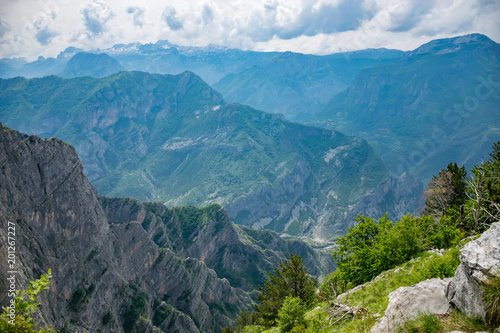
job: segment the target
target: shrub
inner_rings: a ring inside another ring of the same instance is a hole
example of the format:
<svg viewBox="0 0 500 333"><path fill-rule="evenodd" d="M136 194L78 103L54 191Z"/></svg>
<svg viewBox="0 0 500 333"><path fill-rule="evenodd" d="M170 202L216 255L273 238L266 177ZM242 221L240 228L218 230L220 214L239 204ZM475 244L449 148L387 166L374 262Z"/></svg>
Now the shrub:
<svg viewBox="0 0 500 333"><path fill-rule="evenodd" d="M283 305L278 314L279 320L279 326L282 332L290 332L295 327L305 324L305 309L300 298L296 297L287 297L284 302Z"/></svg>
<svg viewBox="0 0 500 333"><path fill-rule="evenodd" d="M0 316L0 332L11 333L30 333L34 332L43 333L56 332L51 328L41 328L38 332L35 328L35 323L31 316L38 310L40 302L36 302L40 292L48 288L47 286L50 282L51 274L51 270L49 269L47 274L41 276L38 280L29 282L31 283L27 290L23 290L22 292L16 291L14 299L14 303L15 313L12 314L14 318L10 318L10 310L6 307L3 308L4 312Z"/></svg>
<svg viewBox="0 0 500 333"><path fill-rule="evenodd" d="M243 331L243 333L260 333L262 332L264 328L262 326L254 325L252 326L246 326Z"/></svg>
<svg viewBox="0 0 500 333"><path fill-rule="evenodd" d="M302 324L301 325L293 327L293 329L289 332L292 333L303 333L307 331L306 327Z"/></svg>
<svg viewBox="0 0 500 333"><path fill-rule="evenodd" d="M419 224L424 234L425 244L426 248L446 249L458 244L461 239L465 236L460 230L457 224L457 221L452 216L444 215L437 220L430 216L425 216L419 219Z"/></svg>
<svg viewBox="0 0 500 333"><path fill-rule="evenodd" d="M349 285L339 270L337 270L328 274L324 279L322 283L321 289L323 296L329 299L333 299L344 292L349 289Z"/></svg>
<svg viewBox="0 0 500 333"><path fill-rule="evenodd" d="M417 219L408 215L403 217L399 222L393 223L389 221L387 215L376 222L369 217L359 216L356 218L357 224L354 228L349 228L348 234L337 241L339 249L333 252L333 256L338 262L338 270L344 279L354 285L358 285L368 281L382 272L405 262L415 256L423 250L422 232Z"/></svg>
<svg viewBox="0 0 500 333"><path fill-rule="evenodd" d="M441 256L435 256L426 261L422 268L419 271L420 276L419 278L421 282L426 279L437 278L442 278L453 277L460 263L459 254L460 256L460 251L456 248L452 248L447 251Z"/></svg>

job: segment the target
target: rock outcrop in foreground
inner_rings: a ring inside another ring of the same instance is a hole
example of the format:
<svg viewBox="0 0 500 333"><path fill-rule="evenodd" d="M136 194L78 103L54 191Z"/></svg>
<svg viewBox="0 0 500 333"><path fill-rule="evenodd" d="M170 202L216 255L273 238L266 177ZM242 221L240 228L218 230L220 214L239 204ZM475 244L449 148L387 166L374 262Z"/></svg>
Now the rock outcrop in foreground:
<svg viewBox="0 0 500 333"><path fill-rule="evenodd" d="M373 333L389 333L394 331L395 329L406 321L416 318L421 313L445 314L449 310L450 305L444 292L446 287L450 281L450 278L444 279L435 278L424 281L409 287L402 287L389 294L389 304L385 312L385 316L378 321L371 331Z"/></svg>
<svg viewBox="0 0 500 333"><path fill-rule="evenodd" d="M479 316L485 318L485 312L483 303L481 299L481 286L488 284L489 276L500 274L500 222L491 225L490 229L483 233L477 240L467 243L461 251L460 258L461 263L457 270L453 279L446 290L447 297L456 307L469 316Z"/></svg>
<svg viewBox="0 0 500 333"><path fill-rule="evenodd" d="M482 301L482 286L488 283L490 276L500 274L500 223L495 223L477 239L466 244L460 252L460 259L461 263L457 269L453 278L441 279L430 279L409 287L402 287L389 294L389 303L384 317L379 320L372 329L371 333L382 333L391 332L406 321L416 318L421 313L445 314L453 305L470 317L475 317L479 316L485 318L485 307Z"/></svg>

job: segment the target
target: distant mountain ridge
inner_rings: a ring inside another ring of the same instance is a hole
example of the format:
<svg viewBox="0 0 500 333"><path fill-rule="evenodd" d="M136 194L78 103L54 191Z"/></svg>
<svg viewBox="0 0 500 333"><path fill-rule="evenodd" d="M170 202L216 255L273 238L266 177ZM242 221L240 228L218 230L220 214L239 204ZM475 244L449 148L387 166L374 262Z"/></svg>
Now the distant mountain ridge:
<svg viewBox="0 0 500 333"><path fill-rule="evenodd" d="M473 34L454 38L432 41L408 53L400 60L366 69L359 73L348 88L334 97L323 111L319 113L308 123L338 130L366 139L394 173L411 172L424 182L428 182L436 171L446 167L450 160L469 167L486 157L492 144L500 138L500 45L483 35Z"/></svg>
<svg viewBox="0 0 500 333"><path fill-rule="evenodd" d="M250 67L239 73L229 74L213 85L215 89L223 94L225 100L244 104L267 112L284 114L287 119L298 121L303 121L310 118L327 105L330 99L347 87L361 70L382 63L391 62L401 58L404 52L395 50L364 50L362 51L322 56L306 55L298 53L286 52L277 55L263 64Z"/></svg>
<svg viewBox="0 0 500 333"><path fill-rule="evenodd" d="M124 70L124 67L116 60L104 53L99 54L95 54L83 52L80 52L76 54L69 60L64 69L59 75L64 78L69 78L87 76L101 78L117 73Z"/></svg>
<svg viewBox="0 0 500 333"><path fill-rule="evenodd" d="M213 45L205 47L189 47L174 45L166 41L144 44L139 43L117 44L110 48L102 50L88 50L86 57L78 53L83 50L68 48L56 58L41 58L34 62L27 63L22 60L0 59L0 77L7 78L22 76L29 78L53 75L58 75L67 78L81 76L103 77L123 70L165 74L179 74L187 70L194 72L222 93L227 101L241 103L267 112L284 114L287 119L296 120L307 118L323 108L334 95L347 87L358 72L368 67L400 58L404 52L396 50L373 49L322 56L317 56L286 52L264 52L246 51ZM104 57L104 53L113 59ZM92 57L91 54L102 55Z"/></svg>
<svg viewBox="0 0 500 333"><path fill-rule="evenodd" d="M0 59L0 77L5 78L10 78L20 76L30 78L37 77L41 77L58 74L62 72L70 59L79 52L83 52L83 49L72 47L68 47L55 58L49 57L48 59L41 56L35 61L29 62L22 58L18 58L10 59L6 58Z"/></svg>
<svg viewBox="0 0 500 333"><path fill-rule="evenodd" d="M385 166L366 142L337 132L287 122L279 115L268 114L242 105L225 103L220 95L193 73L188 72L175 76L154 75L140 72L123 72L103 79L85 77L66 80L55 77L28 80L20 78L0 81L0 117L8 126L47 137L57 136L74 145L83 161L87 176L104 195L133 197L143 200L160 200L170 206L185 205L205 206L214 203L224 206L234 222L241 224L270 228L276 231L293 235L306 235L324 240L346 231L356 214L369 210L382 215L387 211L394 217L414 209L418 200L418 185L406 177L408 188L415 188L417 194L400 190L391 202L384 200L385 196L391 195L395 181L386 182L390 175ZM369 200L375 204L369 207L360 202L378 192L377 197ZM383 183L385 191L376 191Z"/></svg>
<svg viewBox="0 0 500 333"><path fill-rule="evenodd" d="M486 46L494 43L491 39L484 35L480 34L471 34L452 38L447 38L434 40L424 44L412 51L408 52L408 56L413 56L427 54L431 53L436 55L456 52L465 49L470 48L471 44L475 49L480 43Z"/></svg>
<svg viewBox="0 0 500 333"><path fill-rule="evenodd" d="M445 43L445 39L432 41L412 51L405 52L396 50L372 49L318 56L287 52L264 52L246 51L213 45L202 47L190 47L175 45L167 41L145 44L137 43L117 44L107 49L86 51L92 54L107 54L122 65L123 69L111 69L110 61L102 58L102 65L95 61L78 62L90 69L81 73L61 73L71 57L76 55L80 50L69 47L56 58L42 58L29 64L21 59L0 59L0 77L7 78L19 75L30 78L51 75L61 75L65 78L86 75L101 77L123 70L135 70L161 74L179 74L187 70L194 72L221 93L226 101L244 104L267 112L284 114L287 119L306 123L328 104L329 100L348 87L362 70L399 61L404 58L418 54L451 52L458 49L460 45L453 45L447 49L440 49L440 43ZM478 40L487 41L488 37L478 34L457 37L456 41L464 47L468 45L477 45ZM93 67L110 68L108 71L89 70Z"/></svg>

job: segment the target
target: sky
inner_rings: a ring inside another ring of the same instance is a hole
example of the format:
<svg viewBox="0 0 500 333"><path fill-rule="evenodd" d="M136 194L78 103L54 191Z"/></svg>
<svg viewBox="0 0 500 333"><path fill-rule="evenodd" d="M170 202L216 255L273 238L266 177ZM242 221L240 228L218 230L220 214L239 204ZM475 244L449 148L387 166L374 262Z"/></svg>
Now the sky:
<svg viewBox="0 0 500 333"><path fill-rule="evenodd" d="M411 50L433 39L444 38L473 33L485 34L496 42L500 42L500 0L407 0L403 1L385 0L250 0L131 1L123 0L0 0L0 57L22 57L32 61L40 56L53 57L71 45L86 50L104 49L120 43L153 43L159 40L167 40L177 45L200 46L211 44L247 50L268 51L290 51L315 54L324 54L382 47L404 50Z"/></svg>

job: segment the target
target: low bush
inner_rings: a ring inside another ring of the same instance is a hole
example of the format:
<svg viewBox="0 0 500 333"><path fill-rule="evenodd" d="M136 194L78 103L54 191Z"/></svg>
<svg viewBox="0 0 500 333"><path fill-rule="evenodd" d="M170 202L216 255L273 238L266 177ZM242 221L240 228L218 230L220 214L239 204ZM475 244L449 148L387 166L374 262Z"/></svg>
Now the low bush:
<svg viewBox="0 0 500 333"><path fill-rule="evenodd" d="M282 332L290 332L294 327L298 327L305 324L305 309L300 298L296 297L287 297L284 302L278 314L279 320L279 326Z"/></svg>

